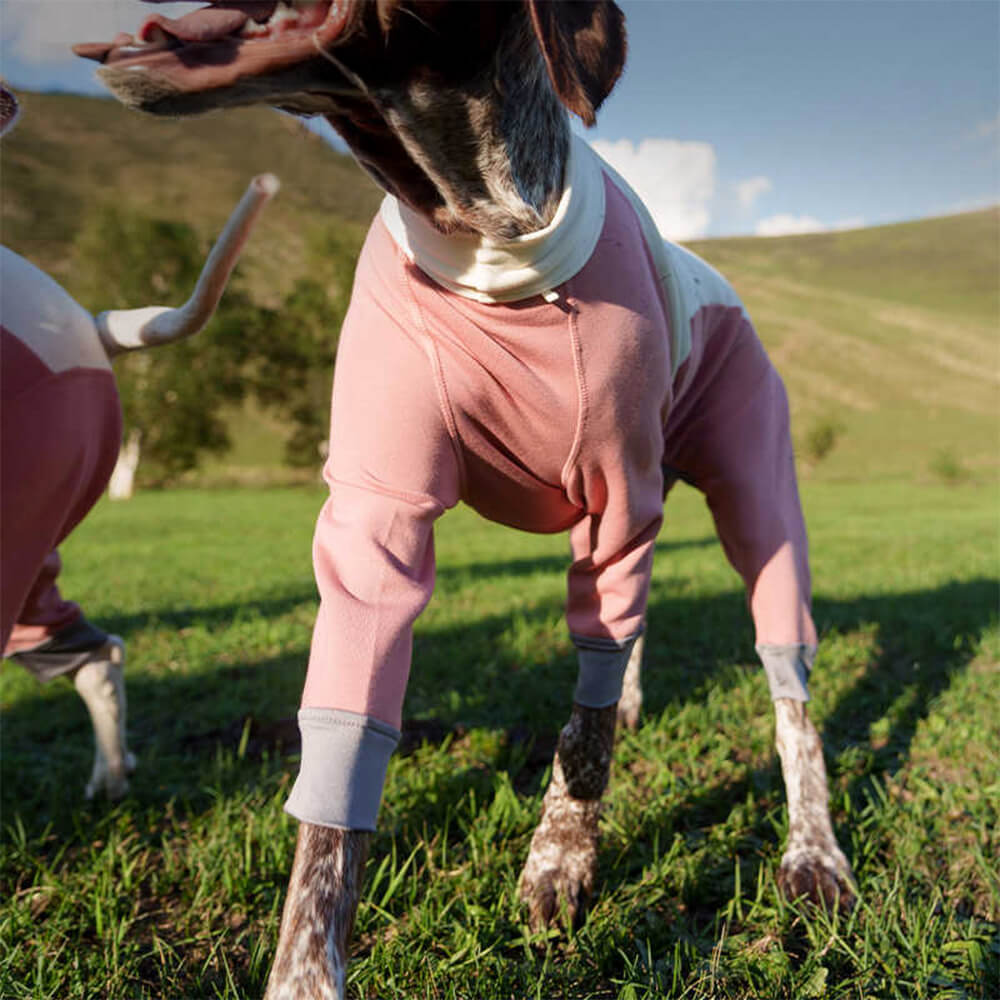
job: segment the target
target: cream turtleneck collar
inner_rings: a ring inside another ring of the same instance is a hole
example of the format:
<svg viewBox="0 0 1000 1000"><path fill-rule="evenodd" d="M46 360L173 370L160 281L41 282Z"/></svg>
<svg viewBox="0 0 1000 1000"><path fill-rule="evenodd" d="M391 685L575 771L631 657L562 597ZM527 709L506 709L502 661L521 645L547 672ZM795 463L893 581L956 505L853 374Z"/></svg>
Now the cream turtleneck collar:
<svg viewBox="0 0 1000 1000"><path fill-rule="evenodd" d="M564 189L552 221L543 229L509 240L492 239L475 234L460 233L445 235L434 228L426 219L388 194L379 212L392 237L411 260L438 284L464 297L487 303L510 302L549 292L581 270L594 251L604 225L605 207L602 161L582 139L571 136Z"/></svg>

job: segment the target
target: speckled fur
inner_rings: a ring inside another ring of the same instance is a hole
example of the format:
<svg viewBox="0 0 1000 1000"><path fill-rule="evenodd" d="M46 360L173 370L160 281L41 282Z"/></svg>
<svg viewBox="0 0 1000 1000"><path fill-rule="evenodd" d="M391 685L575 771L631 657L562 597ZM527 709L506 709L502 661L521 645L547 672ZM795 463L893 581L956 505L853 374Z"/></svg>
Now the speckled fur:
<svg viewBox="0 0 1000 1000"><path fill-rule="evenodd" d="M642 702L641 667L644 650L645 633L641 633L633 645L623 679L623 686L617 714L618 724L624 728L634 731L638 728L641 714Z"/></svg>
<svg viewBox="0 0 1000 1000"><path fill-rule="evenodd" d="M105 79L126 103L160 113L190 114L226 104L277 103L288 110L325 114L374 178L445 232L466 230L497 238L514 238L549 223L560 198L569 136L566 115L556 94L567 95L550 77L533 32L565 14L568 20L556 34L590 50L579 79L592 79L598 61L616 48L601 30L580 20L588 5L531 5L531 23L524 12L511 19L491 56L459 85L421 62L423 47L416 44L407 74L378 74L378 44L364 49L366 30L379 45L382 37L372 23L375 10L386 26L394 15L417 18L417 10L395 0L381 0L378 5L351 3L351 29L327 50L317 45L317 58L270 81L249 79L232 88L182 97L132 72L108 69ZM577 705L560 737L542 813L521 878L521 891L534 927L580 916L595 886L601 799L609 779L616 717L628 728L637 728L641 707L641 639L629 660L621 705L594 710ZM273 1000L342 998L349 942L370 834L302 825L267 998ZM789 837L778 878L784 892L846 907L855 898L850 868L834 837L828 811L826 775L819 738L800 703L777 701L777 741L788 793ZM582 115L589 122L622 68L609 55L602 85ZM573 80L556 66L559 81ZM356 41L361 55L352 60Z"/></svg>
<svg viewBox="0 0 1000 1000"><path fill-rule="evenodd" d="M597 864L598 828L602 797L608 783L612 758L617 706L594 709L575 704L570 720L561 732L549 785L544 796L541 820L533 836L529 853L521 878L521 895L528 907L530 924L538 930L563 916L574 923L581 915L593 891Z"/></svg>
<svg viewBox="0 0 1000 1000"><path fill-rule="evenodd" d="M820 737L806 713L806 704L788 699L779 699L774 702L776 721L776 742L785 781L789 818L788 840L778 874L779 887L788 897L804 897L830 908L837 906L845 910L852 906L856 897L852 871L834 836L828 808L828 783Z"/></svg>
<svg viewBox="0 0 1000 1000"><path fill-rule="evenodd" d="M369 833L322 827L303 822L300 826L293 867L280 928L278 948L264 1000L343 1000L350 939L362 886L364 866L371 838Z"/></svg>
<svg viewBox="0 0 1000 1000"><path fill-rule="evenodd" d="M431 180L446 204L434 214L434 223L444 230L469 230L497 239L508 239L539 230L551 220L560 198L569 141L568 120L549 80L543 61L526 18L514 18L498 47L493 64L478 78L460 89L414 81L406 90L375 94L381 110L411 157Z"/></svg>

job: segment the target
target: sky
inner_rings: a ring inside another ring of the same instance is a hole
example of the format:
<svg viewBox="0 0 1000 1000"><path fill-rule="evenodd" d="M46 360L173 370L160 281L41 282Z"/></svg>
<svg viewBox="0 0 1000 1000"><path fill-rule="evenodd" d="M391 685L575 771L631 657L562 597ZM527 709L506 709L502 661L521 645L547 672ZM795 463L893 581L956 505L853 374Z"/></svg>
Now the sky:
<svg viewBox="0 0 1000 1000"><path fill-rule="evenodd" d="M1000 201L1000 3L995 0L620 0L630 36L626 72L601 110L594 129L576 128L630 181L647 203L664 236L678 240L727 235L772 235L862 227L976 209ZM74 58L67 48L73 41L110 39L118 30L134 31L147 8L136 0L0 0L0 74L14 87L102 94L92 63ZM198 5L179 3L158 9L169 14Z"/></svg>

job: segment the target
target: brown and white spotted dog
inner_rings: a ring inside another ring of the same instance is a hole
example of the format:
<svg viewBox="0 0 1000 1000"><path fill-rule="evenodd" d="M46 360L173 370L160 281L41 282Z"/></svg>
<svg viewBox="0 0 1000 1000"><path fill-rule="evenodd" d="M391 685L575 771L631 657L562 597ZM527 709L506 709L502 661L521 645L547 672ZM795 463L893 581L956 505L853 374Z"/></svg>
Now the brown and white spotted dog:
<svg viewBox="0 0 1000 1000"><path fill-rule="evenodd" d="M289 3L217 2L175 21L154 14L134 36L121 34L112 43L79 45L76 52L102 63L101 77L125 104L158 115L192 115L224 107L261 103L306 115L323 114L348 144L358 161L386 191L442 234L471 234L502 241L535 233L551 223L563 198L571 141L567 111L590 124L622 71L626 47L624 17L611 0L476 2L433 0L323 0ZM641 637L633 648L619 705L576 705L560 737L549 787L521 880L522 894L535 927L580 913L595 884L600 800L608 781L616 720L633 727L639 722ZM342 997L350 938L371 832L302 822L268 994L271 999ZM774 685L778 745L787 789L790 836L778 876L787 893L848 907L854 899L851 870L831 831L822 747L801 698L781 697Z"/></svg>

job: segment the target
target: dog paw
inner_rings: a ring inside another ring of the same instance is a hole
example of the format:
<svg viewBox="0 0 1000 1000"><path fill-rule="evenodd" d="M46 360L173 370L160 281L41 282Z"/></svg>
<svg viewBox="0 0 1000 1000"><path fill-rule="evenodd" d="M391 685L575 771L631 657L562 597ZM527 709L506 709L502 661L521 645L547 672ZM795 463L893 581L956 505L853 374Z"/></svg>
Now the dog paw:
<svg viewBox="0 0 1000 1000"><path fill-rule="evenodd" d="M778 888L787 899L804 899L831 911L836 907L843 913L851 912L857 900L857 892L850 865L838 845L834 844L823 848L790 848L784 853L777 877Z"/></svg>
<svg viewBox="0 0 1000 1000"><path fill-rule="evenodd" d="M132 752L126 749L111 760L98 748L96 752L91 775L85 787L84 794L87 801L91 801L101 795L112 801L120 800L129 792L130 784L128 778L137 768L137 759Z"/></svg>
<svg viewBox="0 0 1000 1000"><path fill-rule="evenodd" d="M551 868L528 875L527 870L521 880L521 897L528 910L528 924L535 933L564 922L565 926L579 926L593 890L594 873L593 868L582 874L576 871L563 868Z"/></svg>
<svg viewBox="0 0 1000 1000"><path fill-rule="evenodd" d="M574 927L581 921L594 888L597 866L597 846L596 825L587 817L584 823L542 822L534 835L529 855L520 879L520 895L528 910L528 925L536 932L560 923Z"/></svg>

